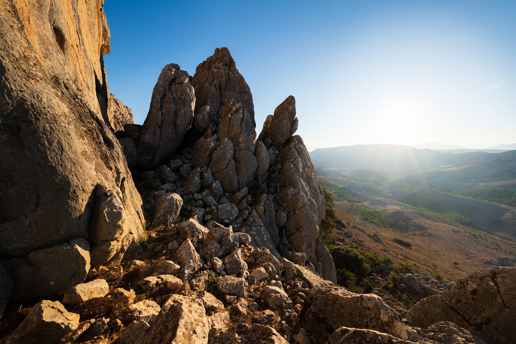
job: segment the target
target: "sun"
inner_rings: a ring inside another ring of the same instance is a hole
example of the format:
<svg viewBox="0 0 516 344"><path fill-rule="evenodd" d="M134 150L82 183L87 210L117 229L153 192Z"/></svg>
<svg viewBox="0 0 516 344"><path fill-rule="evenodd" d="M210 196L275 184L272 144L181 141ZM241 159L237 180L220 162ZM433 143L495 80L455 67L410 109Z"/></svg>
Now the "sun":
<svg viewBox="0 0 516 344"><path fill-rule="evenodd" d="M374 117L378 129L385 133L387 137L391 137L394 141L398 142L413 139L414 132L421 130L421 123L422 115L425 111L423 102L419 99L409 94L404 95L398 94L390 94L381 98L377 105Z"/></svg>

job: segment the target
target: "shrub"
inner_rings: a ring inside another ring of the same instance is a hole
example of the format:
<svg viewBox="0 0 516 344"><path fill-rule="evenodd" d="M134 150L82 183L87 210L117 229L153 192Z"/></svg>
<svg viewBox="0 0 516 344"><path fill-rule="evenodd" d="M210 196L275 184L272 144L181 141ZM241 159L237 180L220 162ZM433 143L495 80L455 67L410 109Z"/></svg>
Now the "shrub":
<svg viewBox="0 0 516 344"><path fill-rule="evenodd" d="M393 288L399 288L398 282L399 276L398 274L394 273L392 275L391 273L390 279L393 285Z"/></svg>
<svg viewBox="0 0 516 344"><path fill-rule="evenodd" d="M338 219L336 221L335 219L335 224L341 227L346 228L346 225L342 220Z"/></svg>
<svg viewBox="0 0 516 344"><path fill-rule="evenodd" d="M367 279L364 279L364 293L369 293L373 291L374 289L374 288L371 283L369 279L365 278Z"/></svg>
<svg viewBox="0 0 516 344"><path fill-rule="evenodd" d="M335 265L338 270L344 268L352 272L357 275L364 276L368 275L370 271L370 266L366 262L365 258L361 255L359 251L349 247L343 247L341 246L332 248L330 252L334 260Z"/></svg>
<svg viewBox="0 0 516 344"><path fill-rule="evenodd" d="M413 246L410 243L401 239L396 238L392 240L396 243L407 248L411 248Z"/></svg>

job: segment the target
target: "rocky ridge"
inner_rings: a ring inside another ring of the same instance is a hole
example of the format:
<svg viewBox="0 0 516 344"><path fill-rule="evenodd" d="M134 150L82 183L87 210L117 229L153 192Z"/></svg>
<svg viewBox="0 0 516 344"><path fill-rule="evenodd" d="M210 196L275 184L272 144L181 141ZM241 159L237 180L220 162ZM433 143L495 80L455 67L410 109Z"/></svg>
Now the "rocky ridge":
<svg viewBox="0 0 516 344"><path fill-rule="evenodd" d="M0 0L1 34L0 135L2 169L0 228L0 314L8 307L0 322L2 343L254 343L258 342L277 343L484 343L467 330L435 316L427 330L409 326L377 295L353 293L335 285L335 268L317 227L324 214L324 197L302 138L294 135L298 127L294 97L288 97L266 121L257 139L251 91L226 48L219 49L198 67L193 78L174 64L165 66L154 89L149 114L143 126L132 124L128 115L114 116L101 55L109 53L109 32L100 0L84 2L53 1L40 5L12 0ZM494 276L505 308L495 315L501 325L509 308L513 273L506 270L500 284Z"/></svg>

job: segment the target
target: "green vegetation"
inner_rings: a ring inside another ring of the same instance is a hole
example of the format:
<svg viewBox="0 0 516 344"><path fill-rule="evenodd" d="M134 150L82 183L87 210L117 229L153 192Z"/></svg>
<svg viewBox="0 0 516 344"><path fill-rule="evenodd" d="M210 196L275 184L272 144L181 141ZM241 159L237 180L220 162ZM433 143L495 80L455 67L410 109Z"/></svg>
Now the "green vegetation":
<svg viewBox="0 0 516 344"><path fill-rule="evenodd" d="M335 221L338 220L335 209L334 204L335 199L333 195L328 188L321 184L324 192L325 202L325 214L324 218L320 221L319 226L320 233L323 237L327 237L332 235L336 227Z"/></svg>
<svg viewBox="0 0 516 344"><path fill-rule="evenodd" d="M347 199L350 197L349 194L344 191L339 189L339 188L325 184L323 184L323 189L324 187L327 189L333 194L335 199L338 201L342 201Z"/></svg>
<svg viewBox="0 0 516 344"><path fill-rule="evenodd" d="M386 272L393 268L393 260L389 257L385 257L381 255L368 253L360 249L355 245L349 246L330 246L329 249L335 263L337 275L337 282L351 291L359 293L363 292L368 293L374 289L370 280L366 277L373 271L379 272L383 270Z"/></svg>
<svg viewBox="0 0 516 344"><path fill-rule="evenodd" d="M463 191L454 194L466 197L505 205L512 206L516 206L516 192L512 192L504 188L500 190L501 189L490 188L492 189L486 190Z"/></svg>
<svg viewBox="0 0 516 344"><path fill-rule="evenodd" d="M364 197L362 198L353 198L347 199L348 202L355 203L364 203L369 201L373 198L371 197Z"/></svg>
<svg viewBox="0 0 516 344"><path fill-rule="evenodd" d="M146 234L145 234L139 238L137 242L139 243L142 248L142 249L146 250L147 249L147 245L153 243L155 240L155 238Z"/></svg>
<svg viewBox="0 0 516 344"><path fill-rule="evenodd" d="M467 226L472 226L473 224L472 220L466 217L456 214L448 212L438 212L432 211L427 208L423 207L410 207L409 209L418 211L445 219L461 224Z"/></svg>
<svg viewBox="0 0 516 344"><path fill-rule="evenodd" d="M212 284L213 286L217 282L217 278L214 271L209 271L208 273L208 277L207 281L208 285Z"/></svg>
<svg viewBox="0 0 516 344"><path fill-rule="evenodd" d="M350 205L348 208L349 211L357 216L358 219L369 222L383 228L392 228L396 229L403 228L408 225L402 221L392 218L385 216L387 210L380 210L372 209L362 206L354 205Z"/></svg>
<svg viewBox="0 0 516 344"><path fill-rule="evenodd" d="M342 220L338 219L334 221L336 225L337 225L341 227L346 228L346 225Z"/></svg>
<svg viewBox="0 0 516 344"><path fill-rule="evenodd" d="M398 244L407 248L411 248L412 246L413 245L408 242L401 239L395 238L394 237L393 242L394 242Z"/></svg>
<svg viewBox="0 0 516 344"><path fill-rule="evenodd" d="M412 297L412 295L407 292L405 294L401 294L398 296L401 301L405 302L405 303L409 308L416 304L416 300Z"/></svg>

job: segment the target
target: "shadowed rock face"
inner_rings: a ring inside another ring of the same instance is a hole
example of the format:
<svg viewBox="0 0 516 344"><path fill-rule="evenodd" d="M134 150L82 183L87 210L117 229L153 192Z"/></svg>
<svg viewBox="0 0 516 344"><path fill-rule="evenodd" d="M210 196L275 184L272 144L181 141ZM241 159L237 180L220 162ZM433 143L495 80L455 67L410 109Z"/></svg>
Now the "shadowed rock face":
<svg viewBox="0 0 516 344"><path fill-rule="evenodd" d="M195 104L195 99L194 90L190 83L190 78L187 72L180 70L179 66L175 64L170 64L164 67L154 88L149 113L141 129L138 149L139 165L144 168L149 168L161 164L168 158L172 157L178 147L185 136L192 123Z"/></svg>
<svg viewBox="0 0 516 344"><path fill-rule="evenodd" d="M195 108L196 112L201 111L206 112L210 123L216 125L218 124L222 110L227 103L232 101L236 104L241 103L244 108L249 114L253 128L256 126L254 118L254 106L251 91L248 85L236 67L236 64L227 48L217 48L214 54L205 61L197 66L195 75L192 80L192 85L195 89L195 93L197 100ZM202 134L201 127L195 128Z"/></svg>
<svg viewBox="0 0 516 344"><path fill-rule="evenodd" d="M69 247L67 241L82 238L87 240L96 233L96 226L88 226L94 211L101 212L110 211L94 204L99 185L116 196L119 214L124 224L122 232L114 234L117 239L123 237L126 245L142 232L141 198L135 188L121 148L111 129L108 108L108 87L101 55L109 53L109 30L100 1L69 1L27 2L11 0L1 0L0 5L0 52L0 169L0 258L16 258L15 262L5 262L10 274L14 276L15 291L21 283L29 294L16 296L32 296L57 292L72 286L73 281L63 281L64 285L49 286L44 273L51 266L39 271L38 265L27 259L26 255L52 247ZM26 284L20 272L28 269L38 273L37 284ZM90 260L86 256L76 276L81 276ZM79 250L77 256L89 255L89 251L82 252L84 245L71 245ZM44 292L38 283L45 283ZM92 249L97 245L90 242Z"/></svg>
<svg viewBox="0 0 516 344"><path fill-rule="evenodd" d="M413 325L426 328L440 321L450 321L470 331L488 343L513 343L516 336L514 324L516 320L516 268L502 267L496 267L480 271L460 280L448 291L441 295L433 295L420 301L411 309Z"/></svg>

